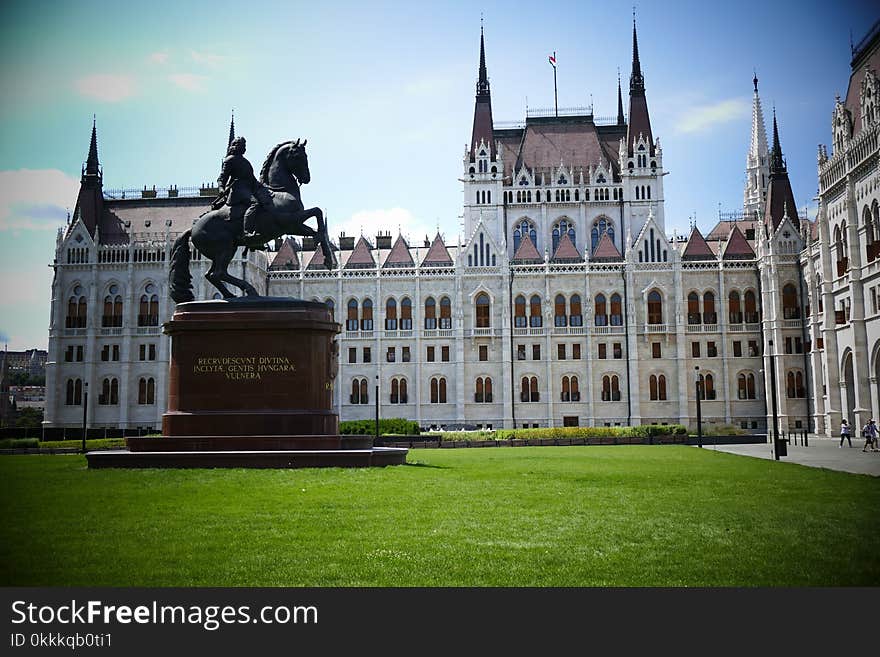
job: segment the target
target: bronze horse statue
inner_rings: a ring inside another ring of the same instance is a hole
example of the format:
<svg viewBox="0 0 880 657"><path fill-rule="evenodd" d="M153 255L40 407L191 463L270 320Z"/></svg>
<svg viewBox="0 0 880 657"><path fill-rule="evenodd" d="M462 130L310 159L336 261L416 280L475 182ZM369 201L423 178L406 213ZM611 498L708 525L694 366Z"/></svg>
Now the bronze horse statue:
<svg viewBox="0 0 880 657"><path fill-rule="evenodd" d="M301 199L299 185L310 182L310 175L305 147L308 140L285 141L275 146L269 153L260 171L260 181L271 193L271 209L261 206L256 207L254 220L259 229L255 238L245 238L240 220L230 222L230 207L226 205L204 213L191 228L178 237L172 248L169 278L171 298L177 303L193 301L192 279L189 270L190 244L212 262L205 276L227 299L235 296L223 283L228 283L240 289L248 296L258 295L257 290L245 280L233 276L226 271L238 248L260 248L268 241L284 235L298 235L318 238L328 269L332 269L336 262L327 234L327 226L320 207L305 209ZM304 223L313 216L317 222L317 230Z"/></svg>

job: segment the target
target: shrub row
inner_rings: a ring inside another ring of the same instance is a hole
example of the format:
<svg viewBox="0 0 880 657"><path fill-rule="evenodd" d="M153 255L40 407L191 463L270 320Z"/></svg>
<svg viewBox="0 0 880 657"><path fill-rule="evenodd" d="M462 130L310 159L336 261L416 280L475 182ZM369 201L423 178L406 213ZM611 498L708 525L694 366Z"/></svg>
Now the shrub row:
<svg viewBox="0 0 880 657"><path fill-rule="evenodd" d="M442 434L442 440L505 440L509 439L526 440L581 438L598 438L609 437L626 438L633 437L644 438L650 436L673 435L687 435L687 429L682 425L642 425L630 427L559 427L520 429L503 429L492 432L486 431L464 432L447 432Z"/></svg>
<svg viewBox="0 0 880 657"><path fill-rule="evenodd" d="M0 449L37 448L57 449L60 448L74 448L78 449L82 447L82 440L69 440L41 441L35 438L29 438L25 439L4 439L0 440ZM86 449L126 448L125 439L120 438L102 439L87 439L86 444Z"/></svg>
<svg viewBox="0 0 880 657"><path fill-rule="evenodd" d="M392 434L417 435L420 431L418 423L401 418L384 418L379 420L379 431L380 435ZM340 434L347 435L374 435L376 430L375 420L355 420L340 422L339 427Z"/></svg>
<svg viewBox="0 0 880 657"><path fill-rule="evenodd" d="M7 438L5 439L0 439L0 449L32 448L40 447L39 440L36 438Z"/></svg>

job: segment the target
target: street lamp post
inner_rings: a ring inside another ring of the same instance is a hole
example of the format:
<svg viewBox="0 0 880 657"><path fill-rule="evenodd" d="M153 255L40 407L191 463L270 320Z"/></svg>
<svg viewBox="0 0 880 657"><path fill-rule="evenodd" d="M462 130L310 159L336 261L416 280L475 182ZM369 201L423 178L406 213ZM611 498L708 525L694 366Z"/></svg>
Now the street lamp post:
<svg viewBox="0 0 880 657"><path fill-rule="evenodd" d="M86 454L86 443L87 421L88 397L88 382L83 382L83 397L82 401L83 405L82 428L82 453Z"/></svg>
<svg viewBox="0 0 880 657"><path fill-rule="evenodd" d="M375 439L378 444L380 436L379 413L379 377L380 376L376 375L375 394Z"/></svg>
<svg viewBox="0 0 880 657"><path fill-rule="evenodd" d="M773 442L773 448L775 459L779 460L778 424L777 403L777 395L775 369L775 353L772 338L768 343L770 363L771 392L772 406Z"/></svg>
<svg viewBox="0 0 880 657"><path fill-rule="evenodd" d="M702 388L699 370L699 366L695 366L695 379L696 401L697 427L698 447L703 448L702 439L701 414L701 396Z"/></svg>

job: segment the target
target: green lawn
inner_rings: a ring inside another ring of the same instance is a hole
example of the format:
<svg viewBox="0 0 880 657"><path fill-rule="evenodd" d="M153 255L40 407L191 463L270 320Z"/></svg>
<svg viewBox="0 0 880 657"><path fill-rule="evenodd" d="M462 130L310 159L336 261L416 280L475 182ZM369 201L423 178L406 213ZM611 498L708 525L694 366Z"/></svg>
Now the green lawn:
<svg viewBox="0 0 880 657"><path fill-rule="evenodd" d="M155 586L880 586L880 479L680 446L595 446L410 450L409 465L374 469L278 470L87 470L82 456L0 456L0 494L3 522L0 550L0 585Z"/></svg>

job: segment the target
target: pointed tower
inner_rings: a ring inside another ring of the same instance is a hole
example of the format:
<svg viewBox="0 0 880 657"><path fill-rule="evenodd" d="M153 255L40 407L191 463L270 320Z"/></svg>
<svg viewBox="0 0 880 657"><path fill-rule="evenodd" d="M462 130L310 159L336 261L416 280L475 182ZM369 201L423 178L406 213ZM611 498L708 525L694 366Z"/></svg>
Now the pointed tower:
<svg viewBox="0 0 880 657"><path fill-rule="evenodd" d="M799 221L796 210L797 206L795 202L780 144L775 108L773 114L773 145L769 154L770 164L770 170L769 181L763 215L764 222L770 233L774 232L787 213L787 208L793 209L793 214L787 216L795 229L799 230Z"/></svg>
<svg viewBox="0 0 880 657"><path fill-rule="evenodd" d="M81 184L74 212L74 222L79 218L90 233L94 238L103 209L102 171L99 163L97 146L96 123L94 116L89 149L87 159L82 168Z"/></svg>
<svg viewBox="0 0 880 657"><path fill-rule="evenodd" d="M632 157L634 150L634 144L638 141L639 137L643 136L648 145L650 156L654 155L654 145L645 93L644 79L641 70L639 57L636 24L634 18L633 23L633 53L632 70L630 78L630 92L629 121L627 141L628 154Z"/></svg>
<svg viewBox="0 0 880 657"><path fill-rule="evenodd" d="M470 144L470 160L474 162L476 150L481 141L489 147L491 160L495 158L495 151L490 88L485 60L484 35L481 25L480 52L480 58L476 88L476 96L473 126Z"/></svg>
<svg viewBox="0 0 880 657"><path fill-rule="evenodd" d="M617 124L622 127L625 123L625 120L623 108L622 93L619 69L618 70L618 101Z"/></svg>
<svg viewBox="0 0 880 657"><path fill-rule="evenodd" d="M235 137L234 114L234 109L232 113L230 125L229 132L227 147L228 148L231 144Z"/></svg>
<svg viewBox="0 0 880 657"><path fill-rule="evenodd" d="M746 177L743 208L745 218L752 219L759 215L763 209L769 180L769 156L765 126L760 98L758 92L758 80L756 74L753 80L754 91L753 96L752 123L749 151L747 156Z"/></svg>

